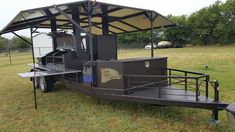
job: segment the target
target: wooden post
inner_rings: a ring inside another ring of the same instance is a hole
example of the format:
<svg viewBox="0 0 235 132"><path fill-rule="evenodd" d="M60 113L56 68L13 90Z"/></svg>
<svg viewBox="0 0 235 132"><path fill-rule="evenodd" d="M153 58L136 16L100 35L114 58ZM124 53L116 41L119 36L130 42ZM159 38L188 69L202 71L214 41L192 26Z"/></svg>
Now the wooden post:
<svg viewBox="0 0 235 132"><path fill-rule="evenodd" d="M9 40L7 40L7 51L8 49L7 53L8 51L9 60L9 64L12 65L11 51L11 41Z"/></svg>
<svg viewBox="0 0 235 132"><path fill-rule="evenodd" d="M8 48L8 52L9 56L10 65L12 65L11 52L10 48Z"/></svg>

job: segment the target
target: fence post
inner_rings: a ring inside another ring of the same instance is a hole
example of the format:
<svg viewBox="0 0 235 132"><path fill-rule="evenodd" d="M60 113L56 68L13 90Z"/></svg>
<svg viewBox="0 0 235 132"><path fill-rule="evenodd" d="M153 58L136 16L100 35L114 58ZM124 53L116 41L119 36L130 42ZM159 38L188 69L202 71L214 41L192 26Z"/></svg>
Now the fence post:
<svg viewBox="0 0 235 132"><path fill-rule="evenodd" d="M12 43L11 40L6 40L7 48L7 53L9 57L9 62L11 66L12 64L11 51L11 47Z"/></svg>
<svg viewBox="0 0 235 132"><path fill-rule="evenodd" d="M11 66L12 64L11 52L10 48L8 48L8 51L10 64Z"/></svg>

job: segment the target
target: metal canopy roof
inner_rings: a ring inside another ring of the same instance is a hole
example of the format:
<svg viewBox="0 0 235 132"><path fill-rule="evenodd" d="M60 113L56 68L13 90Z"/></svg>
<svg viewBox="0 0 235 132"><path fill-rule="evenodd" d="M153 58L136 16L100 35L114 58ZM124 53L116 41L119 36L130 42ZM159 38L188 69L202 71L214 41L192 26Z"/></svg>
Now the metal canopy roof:
<svg viewBox="0 0 235 132"><path fill-rule="evenodd" d="M154 17L153 26L155 28L175 26L176 24L167 18L152 10L141 9L110 4L106 3L98 2L92 2L94 9L92 13L92 20L91 18L92 26L92 34L98 35L102 34L102 15L104 14L102 11L102 7L105 6L107 7L109 34L114 34L123 33L146 30L151 28L151 23L148 16L152 12ZM57 27L60 29L72 29L72 23L62 14L52 6L47 6L49 7L45 7L27 10L21 11L0 33L1 34L12 32L19 30L25 29L30 27L37 28L51 28L50 20L54 18L56 19ZM88 24L87 5L88 1L81 1L77 2L69 3L58 5L56 6L71 17L72 9L75 8L79 8L80 14L80 18L81 22L80 25L84 30L88 31Z"/></svg>

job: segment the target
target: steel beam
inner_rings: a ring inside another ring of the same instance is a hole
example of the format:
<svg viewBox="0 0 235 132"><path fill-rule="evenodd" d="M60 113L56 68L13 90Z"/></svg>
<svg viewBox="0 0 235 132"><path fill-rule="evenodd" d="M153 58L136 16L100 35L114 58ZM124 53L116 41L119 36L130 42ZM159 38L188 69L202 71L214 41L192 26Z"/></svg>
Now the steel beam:
<svg viewBox="0 0 235 132"><path fill-rule="evenodd" d="M109 33L109 23L108 19L109 21L108 15L108 11L107 6L102 6L102 14L103 12L102 19L102 34L104 35L108 35Z"/></svg>
<svg viewBox="0 0 235 132"><path fill-rule="evenodd" d="M37 109L37 102L36 89L35 85L36 77L36 72L34 71L34 77L32 81L33 83L33 87L34 101L34 108ZM30 27L30 32L32 47L32 51L33 65L34 70L35 69L35 57L34 53L33 38L33 29L34 28Z"/></svg>
<svg viewBox="0 0 235 132"><path fill-rule="evenodd" d="M53 18L53 20L52 18L50 22L51 26L51 32L56 32L57 30L57 26L55 18ZM53 50L55 51L57 47L57 43L56 38L52 36L53 46Z"/></svg>
<svg viewBox="0 0 235 132"><path fill-rule="evenodd" d="M74 23L73 26L73 31L75 35L74 35L76 43L75 41L75 47L77 55L78 55L81 50L81 30L78 29ZM79 26L80 24L80 14L79 7L74 7L72 10L72 18Z"/></svg>

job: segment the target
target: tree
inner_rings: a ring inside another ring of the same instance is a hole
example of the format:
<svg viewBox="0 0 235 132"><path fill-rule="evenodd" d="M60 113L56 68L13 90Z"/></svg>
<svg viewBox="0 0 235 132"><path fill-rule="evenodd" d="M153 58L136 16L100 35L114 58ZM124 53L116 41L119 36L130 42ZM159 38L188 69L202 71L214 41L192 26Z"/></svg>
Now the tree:
<svg viewBox="0 0 235 132"><path fill-rule="evenodd" d="M17 49L24 48L30 48L30 45L26 42L20 38L18 37L13 37L12 40L13 48ZM29 40L31 39L24 36L20 36L29 41L31 41Z"/></svg>
<svg viewBox="0 0 235 132"><path fill-rule="evenodd" d="M3 49L7 48L6 47L6 41L7 39L1 36L0 37L0 50Z"/></svg>
<svg viewBox="0 0 235 132"><path fill-rule="evenodd" d="M165 38L173 42L174 43L184 43L201 44L205 44L203 45L218 43L222 44L233 43L235 40L234 35L235 37L235 0L229 0L225 3L223 3L219 1L215 2L215 3L208 7L202 8L202 9L198 11L193 13L189 16L181 15L183 16L174 16L170 15L169 18L177 23L178 25L177 27L169 29L166 29L164 33L165 34Z"/></svg>
<svg viewBox="0 0 235 132"><path fill-rule="evenodd" d="M170 41L175 44L183 44L189 41L190 41L191 33L192 32L190 26L188 22L188 16L183 15L181 16L175 16L169 15L168 18L177 23L177 26L172 28L168 28L163 31L164 37L164 39Z"/></svg>
<svg viewBox="0 0 235 132"><path fill-rule="evenodd" d="M122 34L118 35L118 43L119 48L143 48L146 44L151 42L150 37L150 32L148 31L144 31L146 32L137 32Z"/></svg>
<svg viewBox="0 0 235 132"><path fill-rule="evenodd" d="M234 39L235 33L235 7L234 9L235 5L235 0L227 0L225 4L224 4L220 7L221 13L221 20L220 22L215 29L216 30L219 32L222 37L220 37L221 39L219 40L225 43L231 43L235 41L235 37Z"/></svg>
<svg viewBox="0 0 235 132"><path fill-rule="evenodd" d="M178 16L168 15L168 18L177 23L177 27L168 28L164 29L159 39L160 40L166 40L170 41L174 44L182 44L189 43L197 45L201 45L216 44L216 43L223 44L235 43L235 6L235 0L228 0L224 3L220 2L222 1L217 1L213 4L208 7L203 8L195 12L188 16L184 15ZM128 34L120 35L119 38L119 42L124 44L120 46L127 46L123 43L128 43L128 47L133 47L134 43L136 47L143 47L145 44L150 42L150 32L148 31L146 32L140 32ZM157 42L156 38L154 42Z"/></svg>

